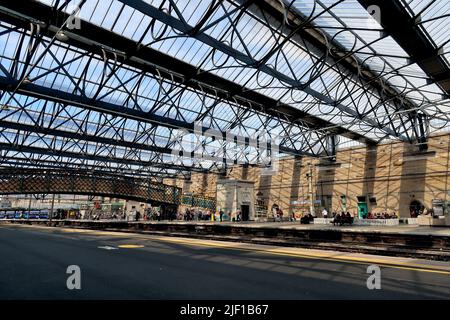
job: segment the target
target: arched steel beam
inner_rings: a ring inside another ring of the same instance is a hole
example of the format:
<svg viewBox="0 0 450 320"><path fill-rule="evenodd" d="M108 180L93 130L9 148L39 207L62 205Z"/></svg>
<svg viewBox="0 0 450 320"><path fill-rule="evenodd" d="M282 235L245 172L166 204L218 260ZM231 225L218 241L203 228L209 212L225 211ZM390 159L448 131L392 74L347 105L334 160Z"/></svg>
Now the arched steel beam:
<svg viewBox="0 0 450 320"><path fill-rule="evenodd" d="M203 70L199 70L193 66L163 53L111 32L83 20L83 27L79 30L67 30L66 34L71 35L67 41L68 43L85 50L98 52L100 46L114 49L118 52L124 52L126 56L126 63L139 69L166 77L184 84L197 90L199 89L210 94L216 94L222 99L242 103L248 107L247 101L253 102L255 106L262 107L265 113L275 116L284 115L293 120L298 119L308 124L311 129L321 129L330 127L330 132L369 144L376 144L376 141L365 136L300 110L259 93L249 90L235 83ZM57 26L56 19L62 20L61 16L68 16L59 11L58 15L49 7L40 3L31 3L25 7L16 5L12 2L4 6L7 8L22 13L37 22L42 21L46 23L46 31L49 36L54 36L59 27ZM28 20L19 18L5 12L0 12L1 19L15 25L28 28ZM158 67L174 72L168 73L156 71ZM335 101L327 101L333 105ZM396 135L392 131L390 135Z"/></svg>

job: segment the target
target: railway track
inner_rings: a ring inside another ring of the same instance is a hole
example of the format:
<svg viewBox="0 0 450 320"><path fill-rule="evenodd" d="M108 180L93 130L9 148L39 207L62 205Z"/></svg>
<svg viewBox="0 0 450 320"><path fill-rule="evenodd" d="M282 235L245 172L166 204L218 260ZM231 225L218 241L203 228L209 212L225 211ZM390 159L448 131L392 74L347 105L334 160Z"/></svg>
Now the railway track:
<svg viewBox="0 0 450 320"><path fill-rule="evenodd" d="M333 229L332 230L286 229L263 227L254 228L248 226L244 227L212 224L208 225L165 223L152 224L146 223L132 223L116 221L93 221L71 220L60 220L51 222L52 227L67 227L146 234L152 235L182 237L248 243L327 250L347 252L352 252L390 256L409 257L445 261L450 261L450 242L448 236L420 235L402 234L382 232L363 232ZM38 224L49 225L47 220L9 220L13 223Z"/></svg>

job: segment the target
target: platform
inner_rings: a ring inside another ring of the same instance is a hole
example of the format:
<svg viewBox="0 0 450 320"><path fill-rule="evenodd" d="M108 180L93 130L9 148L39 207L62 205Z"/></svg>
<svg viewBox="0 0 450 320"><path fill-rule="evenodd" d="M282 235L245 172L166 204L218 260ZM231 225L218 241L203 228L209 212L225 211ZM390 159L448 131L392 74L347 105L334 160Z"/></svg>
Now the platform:
<svg viewBox="0 0 450 320"><path fill-rule="evenodd" d="M450 288L450 266L448 262L398 257L386 257L355 253L348 253L211 240L150 235L71 228L50 228L38 225L0 224L0 250L2 254L0 299L144 299L146 304L149 299L231 299L312 299L367 299L371 301L382 299L447 299ZM82 290L66 290L66 265L78 264L82 269ZM367 290L368 265L380 266L382 274L382 290Z"/></svg>
<svg viewBox="0 0 450 320"><path fill-rule="evenodd" d="M138 223L159 224L168 224L166 223L185 225L220 225L247 228L277 228L283 230L332 230L350 232L388 233L393 233L411 235L419 235L450 236L450 227L436 227L401 224L396 226L359 226L355 225L351 226L337 226L321 224L301 224L298 222L223 222L201 221L171 221L151 221L141 222ZM133 224L138 222L129 222Z"/></svg>
<svg viewBox="0 0 450 320"><path fill-rule="evenodd" d="M55 227L68 227L160 235L193 238L271 245L351 252L420 258L448 261L450 257L450 228L415 226L408 225L402 226L351 226L301 225L297 222L242 222L238 223L228 222L193 221L188 222L180 221L160 221L141 221L137 222L117 221L55 220L17 220L13 221L1 220L5 223L37 224Z"/></svg>

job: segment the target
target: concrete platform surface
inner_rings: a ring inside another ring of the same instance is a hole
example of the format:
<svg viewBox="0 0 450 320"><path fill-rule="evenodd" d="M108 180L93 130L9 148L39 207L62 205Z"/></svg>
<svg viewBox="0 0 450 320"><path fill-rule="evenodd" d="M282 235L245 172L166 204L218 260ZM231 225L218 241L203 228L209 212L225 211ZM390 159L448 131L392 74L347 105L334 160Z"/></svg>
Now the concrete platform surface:
<svg viewBox="0 0 450 320"><path fill-rule="evenodd" d="M128 221L131 224L156 224L193 225L219 225L248 228L275 228L287 230L334 230L342 232L387 233L386 234L421 235L443 236L447 237L450 236L450 227L437 227L410 225L386 226L339 226L316 224L301 224L298 222L242 222L194 221L144 221L142 220L137 222L133 221ZM52 220L53 222L62 221L69 221L92 222L101 224L105 222L112 223L122 223L127 221L122 220L67 220ZM29 222L46 222L47 220L30 219ZM0 222L6 222L15 221L14 219L2 219ZM18 219L17 221L25 222L25 219Z"/></svg>
<svg viewBox="0 0 450 320"><path fill-rule="evenodd" d="M3 258L0 268L0 299L227 299L289 299L371 299L448 299L450 295L450 263L439 261L304 249L198 239L149 235L70 228L53 228L35 225L0 224L0 253ZM81 271L81 290L69 290L66 286L68 275L66 271L69 265L78 265ZM379 266L382 287L378 290L369 290L367 282L372 273L367 268L372 265Z"/></svg>
<svg viewBox="0 0 450 320"><path fill-rule="evenodd" d="M236 227L267 228L276 228L290 230L335 230L343 232L395 233L409 235L422 235L445 236L450 236L450 227L435 227L411 225L387 226L339 226L311 224L301 224L298 222L229 222L195 221L140 221L138 222L128 222L130 223L163 224L198 225L224 225Z"/></svg>

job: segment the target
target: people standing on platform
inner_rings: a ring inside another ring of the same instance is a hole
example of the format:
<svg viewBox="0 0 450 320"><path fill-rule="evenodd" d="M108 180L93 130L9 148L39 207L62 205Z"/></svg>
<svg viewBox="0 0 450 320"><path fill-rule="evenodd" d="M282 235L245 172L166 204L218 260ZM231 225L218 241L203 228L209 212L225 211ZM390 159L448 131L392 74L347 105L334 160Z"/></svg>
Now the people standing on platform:
<svg viewBox="0 0 450 320"><path fill-rule="evenodd" d="M242 214L240 210L238 210L236 215L237 219L238 222L242 221Z"/></svg>
<svg viewBox="0 0 450 320"><path fill-rule="evenodd" d="M221 209L219 211L220 222L224 221L223 220L224 211Z"/></svg>
<svg viewBox="0 0 450 320"><path fill-rule="evenodd" d="M279 219L279 221L282 222L283 218L283 212L281 208L279 208L278 207L277 212Z"/></svg>
<svg viewBox="0 0 450 320"><path fill-rule="evenodd" d="M328 217L328 213L325 207L322 212L323 219L324 217L326 219Z"/></svg>
<svg viewBox="0 0 450 320"><path fill-rule="evenodd" d="M336 213L333 220L333 225L335 226L340 224L341 220L341 215L340 213Z"/></svg>
<svg viewBox="0 0 450 320"><path fill-rule="evenodd" d="M349 211L347 211L346 216L346 222L350 224L354 224L353 223L354 218L352 216Z"/></svg>
<svg viewBox="0 0 450 320"><path fill-rule="evenodd" d="M213 215L213 211L212 210L208 210L206 215L205 220L211 220Z"/></svg>
<svg viewBox="0 0 450 320"><path fill-rule="evenodd" d="M313 220L314 218L312 214L310 213L305 213L301 218L300 222L302 223L300 224L310 224Z"/></svg>

